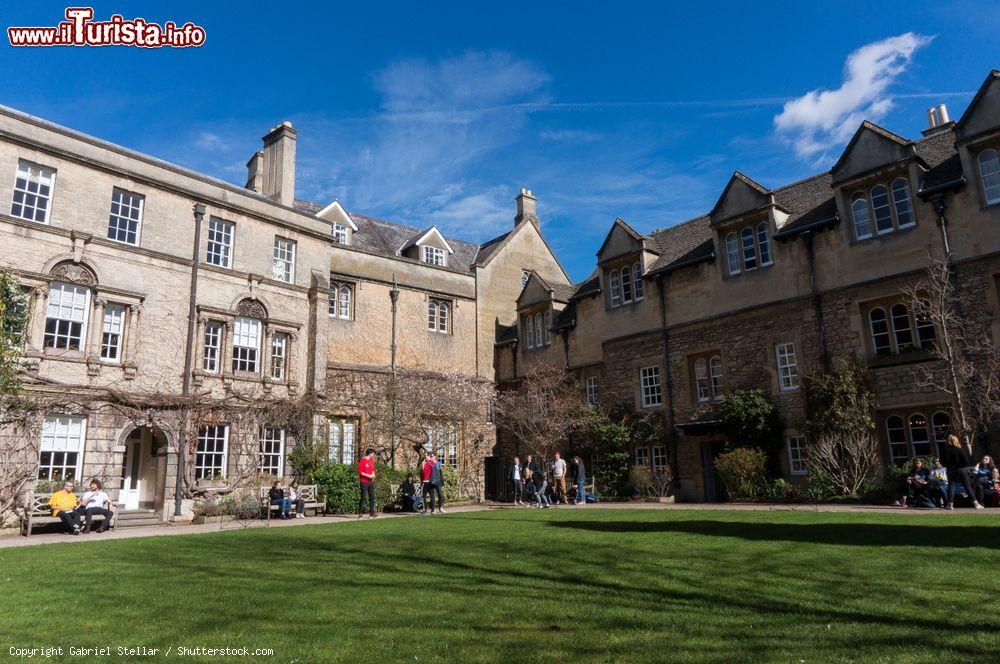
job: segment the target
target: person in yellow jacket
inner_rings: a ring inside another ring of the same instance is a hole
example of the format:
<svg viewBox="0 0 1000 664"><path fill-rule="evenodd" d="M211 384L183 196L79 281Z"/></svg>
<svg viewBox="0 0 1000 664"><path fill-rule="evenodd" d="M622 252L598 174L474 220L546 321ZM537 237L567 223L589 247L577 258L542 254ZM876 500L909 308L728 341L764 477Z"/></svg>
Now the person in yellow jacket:
<svg viewBox="0 0 1000 664"><path fill-rule="evenodd" d="M65 525L69 528L73 535L81 535L81 520L84 514L83 510L78 508L79 502L73 491L74 485L72 481L66 481L62 490L55 492L50 496L49 505L52 509L52 515L60 518Z"/></svg>

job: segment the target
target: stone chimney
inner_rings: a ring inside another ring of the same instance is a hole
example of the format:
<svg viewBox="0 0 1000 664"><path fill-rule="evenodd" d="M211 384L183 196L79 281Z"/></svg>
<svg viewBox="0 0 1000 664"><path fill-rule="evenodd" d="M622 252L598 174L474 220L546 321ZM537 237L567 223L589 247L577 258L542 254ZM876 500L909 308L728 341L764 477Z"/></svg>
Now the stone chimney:
<svg viewBox="0 0 1000 664"><path fill-rule="evenodd" d="M248 161L248 187L271 198L280 204L291 207L294 203L296 144L297 131L292 126L290 122L286 121L273 129L263 137L264 149ZM259 181L260 190L255 188ZM256 186L250 187L251 182Z"/></svg>
<svg viewBox="0 0 1000 664"><path fill-rule="evenodd" d="M515 198L516 202L516 208L515 225L526 219L535 225L536 228L540 230L541 223L536 211L536 199L530 189L522 188L519 195Z"/></svg>

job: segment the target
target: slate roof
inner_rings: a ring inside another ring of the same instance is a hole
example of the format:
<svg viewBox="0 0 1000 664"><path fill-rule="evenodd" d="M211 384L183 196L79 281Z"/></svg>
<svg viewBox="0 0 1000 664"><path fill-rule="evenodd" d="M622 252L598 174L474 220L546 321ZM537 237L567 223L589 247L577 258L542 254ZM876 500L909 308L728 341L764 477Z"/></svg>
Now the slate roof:
<svg viewBox="0 0 1000 664"><path fill-rule="evenodd" d="M569 284L557 284L549 286L553 291L554 299L565 302L569 302L576 293L577 285Z"/></svg>
<svg viewBox="0 0 1000 664"><path fill-rule="evenodd" d="M418 238L427 231L349 211L347 211L359 230L353 234L351 245L374 253L395 257L399 248ZM481 246L449 237L445 238L454 251L448 260L448 267L454 268L467 269L477 262ZM314 215L325 207L309 201L296 199L295 204L296 209Z"/></svg>
<svg viewBox="0 0 1000 664"><path fill-rule="evenodd" d="M831 172L828 171L773 190L776 205L788 213L789 217L776 234L776 238L789 237L819 225L832 224L838 222ZM647 275L671 270L714 258L713 234L709 225L709 217L705 215L686 221L674 226L653 231L648 237L654 249L660 252L660 256L647 271ZM872 124L886 138L912 144L917 155L930 168L922 177L920 189L925 190L936 185L953 181L962 175L961 166L955 146L955 136L953 128L940 131L918 140L911 142Z"/></svg>

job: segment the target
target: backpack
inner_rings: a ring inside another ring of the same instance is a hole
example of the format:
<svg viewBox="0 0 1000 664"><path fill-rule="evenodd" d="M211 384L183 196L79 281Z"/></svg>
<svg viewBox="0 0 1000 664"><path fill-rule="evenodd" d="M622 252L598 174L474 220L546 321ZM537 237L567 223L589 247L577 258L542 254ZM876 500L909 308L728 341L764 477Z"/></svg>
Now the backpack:
<svg viewBox="0 0 1000 664"><path fill-rule="evenodd" d="M913 506L916 508L929 509L936 509L936 506L931 498L925 495L921 495L917 497Z"/></svg>
<svg viewBox="0 0 1000 664"><path fill-rule="evenodd" d="M432 469L430 480L430 484L437 486L442 486L442 476L441 465L437 462Z"/></svg>

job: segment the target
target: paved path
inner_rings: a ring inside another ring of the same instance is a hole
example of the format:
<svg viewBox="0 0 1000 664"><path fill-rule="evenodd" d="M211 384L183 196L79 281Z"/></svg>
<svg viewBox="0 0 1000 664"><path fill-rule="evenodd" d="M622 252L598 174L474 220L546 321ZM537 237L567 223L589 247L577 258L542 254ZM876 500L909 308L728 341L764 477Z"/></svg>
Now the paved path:
<svg viewBox="0 0 1000 664"><path fill-rule="evenodd" d="M232 522L221 529L218 523L194 525L161 525L124 528L107 533L74 536L64 533L35 534L30 537L15 535L0 535L0 549L56 543L72 543L210 533L243 529L238 523ZM643 502L609 502L596 505L578 506L561 506L557 509L587 509L648 510L652 509L693 511L704 510L743 511L789 511L794 507L752 503L729 503L725 504L699 503L670 504ZM946 515L959 513L966 514L974 513L1000 515L1000 510L994 508L983 510L963 509L949 510L916 510L893 506L857 505L821 505L817 506L795 505L795 511L820 512ZM356 522L358 518L349 516L322 516L304 519L282 520L271 520L270 528L283 528L310 525ZM507 504L485 504L462 506L447 509L449 513L474 512L495 509L513 510L526 509ZM382 514L379 519L418 518L417 514L401 513ZM265 528L262 521L250 528Z"/></svg>

